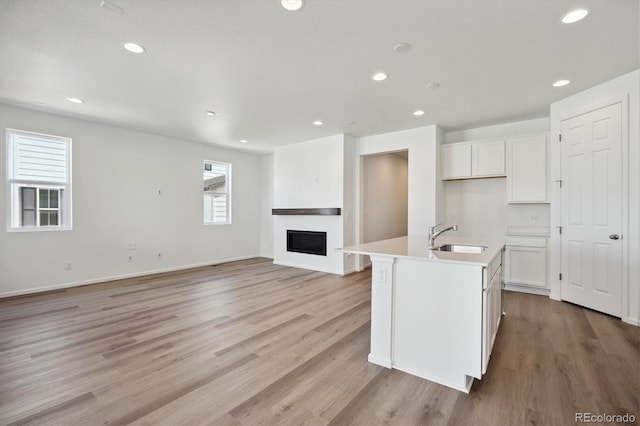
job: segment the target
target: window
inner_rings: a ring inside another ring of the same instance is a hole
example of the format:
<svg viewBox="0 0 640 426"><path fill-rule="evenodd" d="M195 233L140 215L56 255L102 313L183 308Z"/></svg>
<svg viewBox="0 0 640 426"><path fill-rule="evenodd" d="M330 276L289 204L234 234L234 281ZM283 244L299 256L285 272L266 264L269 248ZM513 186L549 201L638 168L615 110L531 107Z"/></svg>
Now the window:
<svg viewBox="0 0 640 426"><path fill-rule="evenodd" d="M71 139L7 129L7 182L10 201L8 205L8 231L71 229Z"/></svg>
<svg viewBox="0 0 640 426"><path fill-rule="evenodd" d="M231 164L204 160L204 167L203 175L204 185L204 224L231 224Z"/></svg>

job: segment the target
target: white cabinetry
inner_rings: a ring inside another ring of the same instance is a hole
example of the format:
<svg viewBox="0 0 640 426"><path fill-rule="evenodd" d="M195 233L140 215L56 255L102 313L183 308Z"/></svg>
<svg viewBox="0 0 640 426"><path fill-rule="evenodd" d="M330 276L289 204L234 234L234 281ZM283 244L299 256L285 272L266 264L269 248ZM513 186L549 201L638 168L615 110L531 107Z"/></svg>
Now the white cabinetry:
<svg viewBox="0 0 640 426"><path fill-rule="evenodd" d="M379 241L342 249L343 252L370 256L372 260L371 321L371 351L368 357L369 362L409 373L469 393L474 378L481 379L486 368L500 320L500 289L503 241L483 241L486 248L482 253L461 253L429 250L427 236L412 236ZM479 245L480 241L444 236L439 243Z"/></svg>
<svg viewBox="0 0 640 426"><path fill-rule="evenodd" d="M491 141L470 142L466 142L442 145L442 152L441 161L442 167L442 179L446 180L505 176L505 140L489 140Z"/></svg>
<svg viewBox="0 0 640 426"><path fill-rule="evenodd" d="M546 267L547 261L546 238L539 238L513 237L508 239L505 251L505 277L504 277L506 289L526 292L538 294L548 294L549 290L546 278L547 271Z"/></svg>
<svg viewBox="0 0 640 426"><path fill-rule="evenodd" d="M470 178L472 175L472 146L469 144L451 144L442 147L442 159L443 179L455 179Z"/></svg>
<svg viewBox="0 0 640 426"><path fill-rule="evenodd" d="M491 141L472 144L472 177L484 177L505 176L505 143L502 139L498 141Z"/></svg>
<svg viewBox="0 0 640 426"><path fill-rule="evenodd" d="M483 295L483 318L482 341L482 374L485 374L501 318L502 307L501 306L501 254L491 263L490 267L485 270Z"/></svg>
<svg viewBox="0 0 640 426"><path fill-rule="evenodd" d="M509 139L507 140L506 157L507 191L507 203L548 203L548 195L547 138L545 134Z"/></svg>

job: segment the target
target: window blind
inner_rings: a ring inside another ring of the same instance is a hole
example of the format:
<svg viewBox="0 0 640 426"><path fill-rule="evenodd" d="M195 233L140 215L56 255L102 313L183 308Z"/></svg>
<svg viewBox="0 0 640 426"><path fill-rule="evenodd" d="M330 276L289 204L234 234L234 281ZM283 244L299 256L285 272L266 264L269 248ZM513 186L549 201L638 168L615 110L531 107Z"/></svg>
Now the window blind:
<svg viewBox="0 0 640 426"><path fill-rule="evenodd" d="M14 134L12 148L13 150L12 179L28 181L35 181L57 183L67 183L67 145L64 141L46 140L39 139L35 137Z"/></svg>

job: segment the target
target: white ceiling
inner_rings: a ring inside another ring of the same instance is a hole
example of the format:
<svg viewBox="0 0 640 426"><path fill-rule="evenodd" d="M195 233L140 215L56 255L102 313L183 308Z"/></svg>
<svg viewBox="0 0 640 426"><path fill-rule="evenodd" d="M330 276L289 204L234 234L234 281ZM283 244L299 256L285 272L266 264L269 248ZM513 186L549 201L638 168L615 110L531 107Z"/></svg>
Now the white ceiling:
<svg viewBox="0 0 640 426"><path fill-rule="evenodd" d="M272 147L340 133L362 136L434 124L453 130L547 116L550 103L639 67L639 0L308 0L300 12L287 12L274 0L111 0L125 11L119 14L100 6L101 0L0 0L0 101L188 140L266 152ZM588 18L571 25L560 24L562 14L579 6L591 9ZM148 50L142 56L129 53L120 46L127 41L139 42ZM382 69L390 76L385 82L373 82L371 74ZM392 47L401 42L411 43L411 51L396 54ZM563 77L573 82L564 88L554 89L550 84ZM87 101L81 106L68 102L65 97L79 97ZM429 91L425 84L439 81L441 88ZM418 108L427 111L421 118L411 115ZM216 111L215 119L204 115L205 110ZM325 121L322 127L313 126L313 120Z"/></svg>

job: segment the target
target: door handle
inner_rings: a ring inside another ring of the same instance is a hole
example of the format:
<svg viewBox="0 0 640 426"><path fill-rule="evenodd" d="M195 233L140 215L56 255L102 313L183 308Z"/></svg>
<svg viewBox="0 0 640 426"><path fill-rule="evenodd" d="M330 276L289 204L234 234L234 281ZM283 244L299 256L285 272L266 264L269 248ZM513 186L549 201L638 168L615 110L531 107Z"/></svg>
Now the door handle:
<svg viewBox="0 0 640 426"><path fill-rule="evenodd" d="M609 234L609 239L616 240L620 239L620 236L617 234L611 234L610 236Z"/></svg>

